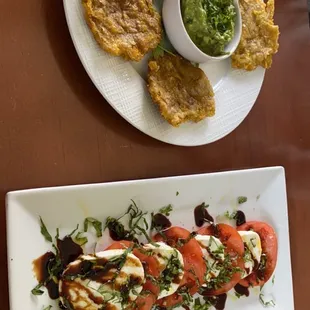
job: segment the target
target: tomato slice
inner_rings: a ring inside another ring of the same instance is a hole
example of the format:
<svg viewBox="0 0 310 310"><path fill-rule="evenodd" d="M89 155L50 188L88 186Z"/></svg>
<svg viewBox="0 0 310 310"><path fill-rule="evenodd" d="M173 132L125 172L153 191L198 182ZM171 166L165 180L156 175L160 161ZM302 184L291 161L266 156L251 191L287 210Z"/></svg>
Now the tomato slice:
<svg viewBox="0 0 310 310"><path fill-rule="evenodd" d="M260 236L262 248L262 253L266 255L266 260L265 267L262 272L254 271L247 277L239 282L242 286L248 287L251 286L261 286L269 280L273 273L275 269L277 260L278 247L278 243L276 234L273 228L268 224L264 222L250 221L236 228L240 231L245 231L252 230L256 232Z"/></svg>
<svg viewBox="0 0 310 310"><path fill-rule="evenodd" d="M166 243L170 246L175 248L179 250L183 257L184 263L184 275L182 280L180 284L180 288L186 287L190 294L194 295L202 284L206 270L206 266L203 259L203 254L198 242L193 238L192 239L189 231L183 228L179 227L171 227L163 232L162 234L156 234L153 239L156 241L162 241ZM157 303L165 307L171 307L183 301L183 297L176 292L169 296L160 299Z"/></svg>
<svg viewBox="0 0 310 310"><path fill-rule="evenodd" d="M240 280L242 276L242 272L244 269L244 262L243 258L244 252L244 245L242 239L236 229L229 225L225 224L217 224L204 227L198 230L198 234L205 235L211 235L220 239L220 240L225 247L225 254L227 254L231 257L232 261L231 260L233 269L237 267L241 269L241 272L236 272L232 275L231 280L223 285L217 289L212 289L204 290L204 295L208 296L219 295L223 294L227 292L235 286Z"/></svg>
<svg viewBox="0 0 310 310"><path fill-rule="evenodd" d="M146 279L146 281L143 287L143 291L147 291L151 293L141 295L136 299L134 308L141 310L150 310L155 303L159 294L160 290L158 285L154 284L150 279ZM142 263L144 267L145 274L148 274L155 278L158 278L160 274L160 268L158 261L154 257L145 255L137 248L133 249L133 254L139 258ZM106 250L118 249L122 249L127 248L133 245L133 242L127 241L119 241L111 244Z"/></svg>

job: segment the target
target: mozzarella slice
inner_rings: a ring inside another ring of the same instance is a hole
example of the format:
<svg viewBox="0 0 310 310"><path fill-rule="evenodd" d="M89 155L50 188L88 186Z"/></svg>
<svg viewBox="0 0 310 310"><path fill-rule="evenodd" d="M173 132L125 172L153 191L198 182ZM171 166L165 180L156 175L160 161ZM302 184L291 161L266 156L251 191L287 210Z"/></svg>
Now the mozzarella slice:
<svg viewBox="0 0 310 310"><path fill-rule="evenodd" d="M259 236L256 232L252 231L238 231L238 232L242 239L244 243L246 248L245 251L244 259L245 265L245 273L242 278L244 278L251 274L255 265L260 263L262 252L261 241Z"/></svg>
<svg viewBox="0 0 310 310"><path fill-rule="evenodd" d="M162 242L159 242L151 244L147 244L143 247L148 251L151 251L153 256L156 258L159 263L162 275L166 269L169 262L172 258L178 260L180 268L178 274L172 281L169 287L169 289L165 289L160 292L158 299L169 296L176 292L184 275L184 263L182 254L176 249L171 247L166 244Z"/></svg>
<svg viewBox="0 0 310 310"><path fill-rule="evenodd" d="M125 254L125 250L119 249L99 252L94 255L82 255L75 261L69 264L63 274L63 278L59 283L59 287L60 297L63 303L68 300L74 309L80 309L97 310L102 309L102 304L106 305L108 309L122 310L124 302L122 298L125 294L128 296L126 302L130 302L135 300L141 292L145 278L144 271L141 261L132 253ZM122 269L118 270L119 266ZM121 264L118 263L122 260Z"/></svg>
<svg viewBox="0 0 310 310"><path fill-rule="evenodd" d="M218 265L219 263L224 261L225 257L224 252L225 247L224 246L219 239L213 236L205 235L196 235L195 238L198 242L202 250L204 258L207 263L207 269L208 271L205 278L206 282L209 280L218 276L220 272L220 269ZM205 286L205 284L202 285Z"/></svg>

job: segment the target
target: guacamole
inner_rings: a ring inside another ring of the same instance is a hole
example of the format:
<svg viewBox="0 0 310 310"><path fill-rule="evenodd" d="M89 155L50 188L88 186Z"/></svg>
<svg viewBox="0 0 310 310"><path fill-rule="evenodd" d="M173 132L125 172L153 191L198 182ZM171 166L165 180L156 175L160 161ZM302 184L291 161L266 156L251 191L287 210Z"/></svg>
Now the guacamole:
<svg viewBox="0 0 310 310"><path fill-rule="evenodd" d="M236 10L233 4L233 0L181 0L182 14L185 27L190 37L197 47L205 53L211 56L220 56L225 54L224 49L227 43L231 41L234 35Z"/></svg>

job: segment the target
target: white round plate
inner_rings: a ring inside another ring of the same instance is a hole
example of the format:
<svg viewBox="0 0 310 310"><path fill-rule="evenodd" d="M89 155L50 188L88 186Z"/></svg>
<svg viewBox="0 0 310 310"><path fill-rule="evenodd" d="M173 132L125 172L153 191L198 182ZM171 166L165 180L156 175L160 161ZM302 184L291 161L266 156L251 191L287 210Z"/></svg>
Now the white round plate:
<svg viewBox="0 0 310 310"><path fill-rule="evenodd" d="M157 107L152 101L146 86L147 62L148 55L139 63L128 62L119 57L110 56L101 49L95 40L85 21L82 0L63 0L68 25L75 48L85 69L96 87L113 108L124 118L139 130L152 137L167 143L185 146L196 146L210 143L222 138L234 130L245 118L254 104L263 82L265 70L261 67L251 72L232 69L230 65L230 59L206 64L200 66L206 73L210 80L215 92L216 114L213 118L208 118L198 123L187 123L175 128L168 124L161 116ZM160 10L162 4L162 0L158 0L154 2Z"/></svg>

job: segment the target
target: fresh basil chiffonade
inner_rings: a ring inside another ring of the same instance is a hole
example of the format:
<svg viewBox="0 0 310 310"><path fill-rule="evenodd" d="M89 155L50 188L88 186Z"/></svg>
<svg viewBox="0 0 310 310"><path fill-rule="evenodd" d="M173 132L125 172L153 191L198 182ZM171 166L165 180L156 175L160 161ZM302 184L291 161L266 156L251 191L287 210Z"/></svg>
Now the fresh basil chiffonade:
<svg viewBox="0 0 310 310"><path fill-rule="evenodd" d="M211 56L220 56L225 54L224 50L226 45L231 41L234 35L236 12L235 6L233 4L233 0L181 0L183 21L186 29L191 39L200 50Z"/></svg>

